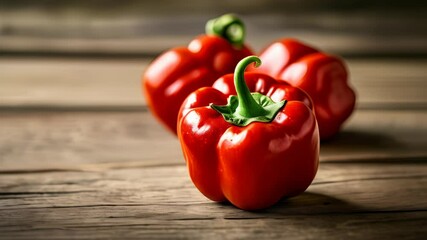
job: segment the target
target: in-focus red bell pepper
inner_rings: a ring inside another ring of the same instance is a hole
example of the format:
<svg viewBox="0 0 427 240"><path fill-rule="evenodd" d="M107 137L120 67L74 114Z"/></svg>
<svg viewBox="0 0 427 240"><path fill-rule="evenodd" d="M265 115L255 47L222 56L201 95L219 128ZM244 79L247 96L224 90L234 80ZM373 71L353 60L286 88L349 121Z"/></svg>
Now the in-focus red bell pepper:
<svg viewBox="0 0 427 240"><path fill-rule="evenodd" d="M309 94L313 101L321 139L328 139L337 133L343 123L351 114L355 105L355 94L348 82L348 75L346 67L342 60L334 56L328 55L302 43L293 39L282 39L268 46L260 55L263 65L259 68L248 68L248 71L253 71L267 74L287 82L294 86L301 88Z"/></svg>
<svg viewBox="0 0 427 240"><path fill-rule="evenodd" d="M170 50L164 53L153 61L146 70L142 79L143 93L152 112L166 127L176 134L177 116L180 107L185 98L192 92L197 89L204 86L211 86L216 79L227 73L232 73L236 64L243 58L252 54L250 49L244 45L244 26L242 21L236 17L228 14L209 21L206 26L207 35L202 35L193 40L187 47L181 47Z"/></svg>
<svg viewBox="0 0 427 240"><path fill-rule="evenodd" d="M305 191L314 178L317 171L319 160L319 137L317 124L315 116L311 108L311 101L307 94L299 89L260 73L244 73L246 66L254 61L258 66L261 62L258 57L253 56L243 59L237 66L234 75L230 74L223 77L214 83L214 87L204 87L190 94L184 102L180 111L178 127L178 134L191 179L197 188L208 198L214 201L229 201L240 209L251 210L266 208L274 204L284 197L294 196Z"/></svg>

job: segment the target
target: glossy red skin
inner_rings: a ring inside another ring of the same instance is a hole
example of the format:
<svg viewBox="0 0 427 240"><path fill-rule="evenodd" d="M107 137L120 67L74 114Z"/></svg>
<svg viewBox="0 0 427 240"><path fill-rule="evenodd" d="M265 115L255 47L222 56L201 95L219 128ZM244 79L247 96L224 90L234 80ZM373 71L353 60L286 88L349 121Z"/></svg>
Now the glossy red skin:
<svg viewBox="0 0 427 240"><path fill-rule="evenodd" d="M354 91L349 85L347 68L342 60L334 56L328 55L306 45L294 39L282 39L272 44L264 50L259 56L263 63L259 68L247 68L251 71L269 74L275 78L283 80L294 86L301 88L309 94L313 101L316 115L319 127L320 136L322 140L329 139L337 133L344 122L352 113L355 105L356 96Z"/></svg>
<svg viewBox="0 0 427 240"><path fill-rule="evenodd" d="M215 82L213 87L204 87L190 94L183 104L178 127L178 134L191 179L200 192L213 201L229 201L236 206L245 210L253 210L266 208L278 202L281 198L297 195L305 191L315 177L319 161L319 134L315 116L311 108L311 100L303 91L286 84L280 83L266 75L254 73L245 73L245 79L251 92L256 91L271 97L276 101L284 100L278 96L285 96L288 101L284 108L280 111L272 122L268 123L254 122L244 127L239 127L225 121L220 113L207 106L211 103L222 105L226 104L228 95L234 93L233 74L227 75Z"/></svg>
<svg viewBox="0 0 427 240"><path fill-rule="evenodd" d="M220 37L208 35L201 35L195 39L186 47L175 48L164 53L157 58L149 65L144 74L142 80L143 93L152 112L169 130L176 134L177 118L178 112L181 105L185 98L192 92L199 88L206 86L211 86L215 80L225 74L233 72L236 65L241 59L252 54L251 50L245 46L240 49L236 48L225 39Z"/></svg>

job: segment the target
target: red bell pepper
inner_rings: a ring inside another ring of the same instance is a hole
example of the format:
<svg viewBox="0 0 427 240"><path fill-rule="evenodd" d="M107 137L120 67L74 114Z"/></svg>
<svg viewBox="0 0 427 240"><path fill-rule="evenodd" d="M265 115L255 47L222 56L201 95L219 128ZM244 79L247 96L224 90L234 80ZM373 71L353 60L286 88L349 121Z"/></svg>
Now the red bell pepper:
<svg viewBox="0 0 427 240"><path fill-rule="evenodd" d="M197 89L204 86L211 86L214 81L221 76L228 73L232 73L236 64L243 58L252 54L250 49L244 45L244 26L242 21L232 15L225 15L217 19L210 20L206 26L207 35L202 35L193 40L187 47L183 47L175 48L164 53L156 59L148 66L142 79L143 92L149 107L154 115L169 129L176 134L177 116L180 107L185 98L192 92Z"/></svg>
<svg viewBox="0 0 427 240"><path fill-rule="evenodd" d="M240 61L235 70L235 74L226 75L214 83L213 87L204 87L190 94L183 104L180 113L178 127L178 134L191 179L197 188L208 198L214 201L229 201L240 209L251 210L266 208L274 204L284 197L294 196L305 191L314 178L317 171L319 160L319 137L317 124L315 116L311 108L311 101L307 94L299 89L260 73L244 73L246 66L252 62L261 63L259 57L251 56Z"/></svg>
<svg viewBox="0 0 427 240"><path fill-rule="evenodd" d="M282 39L269 46L259 55L264 64L259 68L248 68L248 71L253 71L267 74L287 82L294 86L301 88L309 94L313 101L321 139L328 139L337 133L343 123L351 114L355 105L355 93L349 85L347 69L342 59L324 53L293 39Z"/></svg>

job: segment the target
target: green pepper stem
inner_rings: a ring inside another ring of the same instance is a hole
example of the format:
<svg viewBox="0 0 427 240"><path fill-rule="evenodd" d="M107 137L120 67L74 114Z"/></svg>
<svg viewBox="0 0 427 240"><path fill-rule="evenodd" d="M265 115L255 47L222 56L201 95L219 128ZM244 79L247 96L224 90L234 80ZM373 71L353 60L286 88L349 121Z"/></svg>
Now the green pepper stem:
<svg viewBox="0 0 427 240"><path fill-rule="evenodd" d="M275 102L269 97L257 92L251 93L244 78L245 69L249 64L254 63L257 68L261 63L260 57L254 56L250 56L241 60L236 66L234 74L234 83L237 95L228 96L227 105L216 105L211 102L210 107L222 115L224 120L234 125L243 127L253 122L271 122L282 108L286 105L287 101L283 100L279 102Z"/></svg>
<svg viewBox="0 0 427 240"><path fill-rule="evenodd" d="M226 14L222 16L214 19L209 20L206 24L205 28L206 30L206 34L215 35L219 36L224 38L235 46L239 48L243 47L245 35L245 30L244 23L238 18L232 14Z"/></svg>
<svg viewBox="0 0 427 240"><path fill-rule="evenodd" d="M250 56L241 60L238 64L235 69L234 76L234 83L238 98L238 105L237 110L240 115L246 117L255 117L260 116L266 114L266 110L260 105L256 102L246 84L244 77L244 73L247 66L252 63L255 63L255 67L261 66L261 61L259 57L255 56Z"/></svg>

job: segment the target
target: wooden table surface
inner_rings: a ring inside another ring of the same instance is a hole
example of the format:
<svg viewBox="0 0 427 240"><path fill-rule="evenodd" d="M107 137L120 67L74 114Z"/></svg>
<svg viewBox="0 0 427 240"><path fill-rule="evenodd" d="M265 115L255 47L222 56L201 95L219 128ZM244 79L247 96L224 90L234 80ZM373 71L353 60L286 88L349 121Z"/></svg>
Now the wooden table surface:
<svg viewBox="0 0 427 240"><path fill-rule="evenodd" d="M385 37L381 33L366 35L348 32L334 35L315 28L301 30L297 24L291 30L291 35L305 39L344 57L351 73L351 82L357 92L358 100L356 110L335 139L321 144L320 168L314 182L302 195L281 201L271 208L254 212L242 211L227 203L214 203L205 198L191 183L177 138L165 130L150 114L140 90L140 76L154 56L169 47L190 41L193 35L191 31L172 40L160 33L146 42L133 38L107 40L103 39L72 40L70 45L64 44L64 38L4 36L0 61L0 239L119 239L126 238L166 239L425 239L427 231L427 57L425 45L426 35L421 34L421 39L406 38L397 34ZM257 50L261 48L261 43L284 33L280 25L265 29L254 23L266 16L248 15L249 23L255 30L249 37ZM204 15L178 21L187 24L195 19L205 20ZM351 17L344 23L356 28L358 23ZM120 41L135 45L120 47ZM93 52L88 51L98 43L100 47ZM390 27L397 22L381 22ZM54 48L48 53L50 43ZM392 44L384 44L389 38Z"/></svg>

